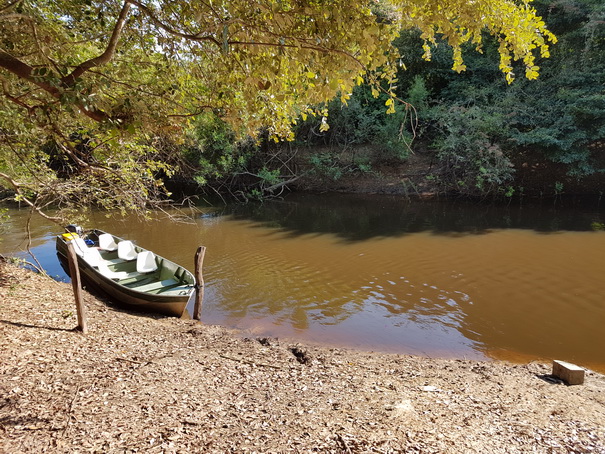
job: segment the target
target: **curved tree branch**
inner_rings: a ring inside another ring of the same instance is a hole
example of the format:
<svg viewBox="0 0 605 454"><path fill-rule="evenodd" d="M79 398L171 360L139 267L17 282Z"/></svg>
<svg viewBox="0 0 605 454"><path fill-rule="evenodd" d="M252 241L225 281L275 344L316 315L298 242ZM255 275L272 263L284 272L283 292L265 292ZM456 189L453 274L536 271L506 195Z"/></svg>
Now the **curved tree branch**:
<svg viewBox="0 0 605 454"><path fill-rule="evenodd" d="M33 68L29 65L21 61L4 51L0 49L0 68L3 68L21 78L39 87L56 99L60 99L62 94L61 90L42 79L32 76ZM76 103L76 105L83 114L96 121L99 122L109 119L108 115L102 111L98 110L87 110L81 103Z"/></svg>
<svg viewBox="0 0 605 454"><path fill-rule="evenodd" d="M0 172L0 178L4 179L11 185L21 201L25 202L29 206L44 218L54 222L57 222L61 220L60 218L54 217L48 215L39 207L33 202L23 195L21 191L21 185L10 177L9 175Z"/></svg>
<svg viewBox="0 0 605 454"><path fill-rule="evenodd" d="M54 97L59 98L61 93L56 87L43 80L40 78L36 78L32 75L33 69L30 65L26 64L4 51L0 49L0 68L3 68L25 80L36 85Z"/></svg>
<svg viewBox="0 0 605 454"><path fill-rule="evenodd" d="M0 77L2 84L4 96L10 101L14 103L27 110L29 115L33 115L36 108L36 106L31 106L22 101L20 97L16 97L10 94L7 81Z"/></svg>
<svg viewBox="0 0 605 454"><path fill-rule="evenodd" d="M128 15L129 9L130 11L131 2L127 0L123 5L105 51L100 55L94 58L88 60L82 63L77 67L68 75L62 78L62 83L67 86L71 86L75 83L76 79L91 68L105 64L109 62L115 54L116 48Z"/></svg>
<svg viewBox="0 0 605 454"><path fill-rule="evenodd" d="M210 34L202 34L201 32L196 34L191 34L180 32L169 26L158 19L150 8L136 0L131 0L131 3L146 14L149 19L159 28L171 35L192 41L207 41L211 42L220 48L221 44L215 37Z"/></svg>

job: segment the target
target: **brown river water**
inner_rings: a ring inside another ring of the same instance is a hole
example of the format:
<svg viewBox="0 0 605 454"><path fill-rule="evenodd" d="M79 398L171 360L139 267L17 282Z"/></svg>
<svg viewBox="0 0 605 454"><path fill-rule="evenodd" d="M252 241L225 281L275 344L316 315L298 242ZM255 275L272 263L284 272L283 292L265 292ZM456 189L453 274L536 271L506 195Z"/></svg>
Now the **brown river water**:
<svg viewBox="0 0 605 454"><path fill-rule="evenodd" d="M205 292L202 322L240 328L255 337L285 337L339 346L432 356L520 361L562 359L605 373L605 210L596 202L587 208L563 200L530 205L500 206L448 200L412 201L396 197L293 194L284 200L259 204L200 208L190 223L175 223L159 215L156 221L109 219L99 212L85 228L100 228L131 240L193 270L193 260L197 245L207 246L204 268ZM61 229L38 218L32 220L33 251L48 273L60 280L67 280L54 252L54 237ZM11 219L0 243L0 252L22 255L26 244L24 230L27 211L10 210Z"/></svg>

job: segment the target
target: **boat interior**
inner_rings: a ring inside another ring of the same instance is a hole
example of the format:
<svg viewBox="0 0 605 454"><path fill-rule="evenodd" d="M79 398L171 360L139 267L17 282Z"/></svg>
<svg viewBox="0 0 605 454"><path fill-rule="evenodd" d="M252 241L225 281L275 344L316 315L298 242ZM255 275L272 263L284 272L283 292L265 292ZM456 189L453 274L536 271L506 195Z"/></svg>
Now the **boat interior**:
<svg viewBox="0 0 605 454"><path fill-rule="evenodd" d="M73 238L75 251L90 265L98 269L100 273L121 285L135 291L152 294L181 295L190 293L195 285L194 278L185 268L154 254L137 246L129 240L122 240L108 233L94 230L83 237Z"/></svg>

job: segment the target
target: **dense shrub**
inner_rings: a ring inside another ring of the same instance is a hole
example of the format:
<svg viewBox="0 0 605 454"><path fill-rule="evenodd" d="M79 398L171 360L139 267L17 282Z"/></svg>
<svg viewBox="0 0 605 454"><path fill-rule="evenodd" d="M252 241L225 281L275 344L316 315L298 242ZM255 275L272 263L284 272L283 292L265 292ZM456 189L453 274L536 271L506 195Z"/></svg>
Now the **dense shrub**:
<svg viewBox="0 0 605 454"><path fill-rule="evenodd" d="M365 145L370 146L375 152L374 161L405 160L410 152L411 135L407 127L410 117L404 106L397 106L395 114L386 115L386 95L381 95L376 98L372 95L368 86L359 86L354 90L350 99L344 105L338 98L327 104L329 129L320 133L321 118L309 117L304 121L300 122L296 130L296 137L297 141L311 147L323 147L344 149L356 146Z"/></svg>
<svg viewBox="0 0 605 454"><path fill-rule="evenodd" d="M512 180L513 174L512 164L501 148L499 143L505 132L505 122L503 116L497 112L490 112L484 108L476 106L467 107L458 105L452 106L439 105L431 109L431 115L439 132L432 145L438 151L437 156L441 165L440 174L441 182L446 189L451 189L469 195L504 194L506 184Z"/></svg>

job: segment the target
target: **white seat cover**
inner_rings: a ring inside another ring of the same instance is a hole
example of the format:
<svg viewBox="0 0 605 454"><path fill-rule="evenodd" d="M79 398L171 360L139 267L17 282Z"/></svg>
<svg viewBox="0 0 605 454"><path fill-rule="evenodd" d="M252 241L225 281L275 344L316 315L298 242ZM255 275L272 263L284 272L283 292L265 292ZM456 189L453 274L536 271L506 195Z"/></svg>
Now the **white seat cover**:
<svg viewBox="0 0 605 454"><path fill-rule="evenodd" d="M100 264L105 263L98 249L92 248L88 248L82 255L82 257L90 266L95 267L99 267Z"/></svg>
<svg viewBox="0 0 605 454"><path fill-rule="evenodd" d="M91 250L86 244L84 239L80 237L78 237L71 240L71 241L74 246L74 250L76 254L83 257L85 253L89 250Z"/></svg>
<svg viewBox="0 0 605 454"><path fill-rule="evenodd" d="M120 241L117 245L118 256L120 259L128 261L136 259L138 254L135 249L134 244L130 241L126 240L124 241Z"/></svg>
<svg viewBox="0 0 605 454"><path fill-rule="evenodd" d="M155 255L150 251L144 251L139 253L137 257L137 272L142 273L147 273L152 272L158 269L158 266L155 259Z"/></svg>
<svg viewBox="0 0 605 454"><path fill-rule="evenodd" d="M112 235L107 233L102 233L104 234L99 235L99 248L108 251L114 251L118 249L118 246L115 241Z"/></svg>
<svg viewBox="0 0 605 454"><path fill-rule="evenodd" d="M123 271L115 272L109 269L107 262L103 259L98 249L90 248L84 252L83 258L89 265L98 269L101 274L109 278L118 280L123 279L129 277L129 273Z"/></svg>

